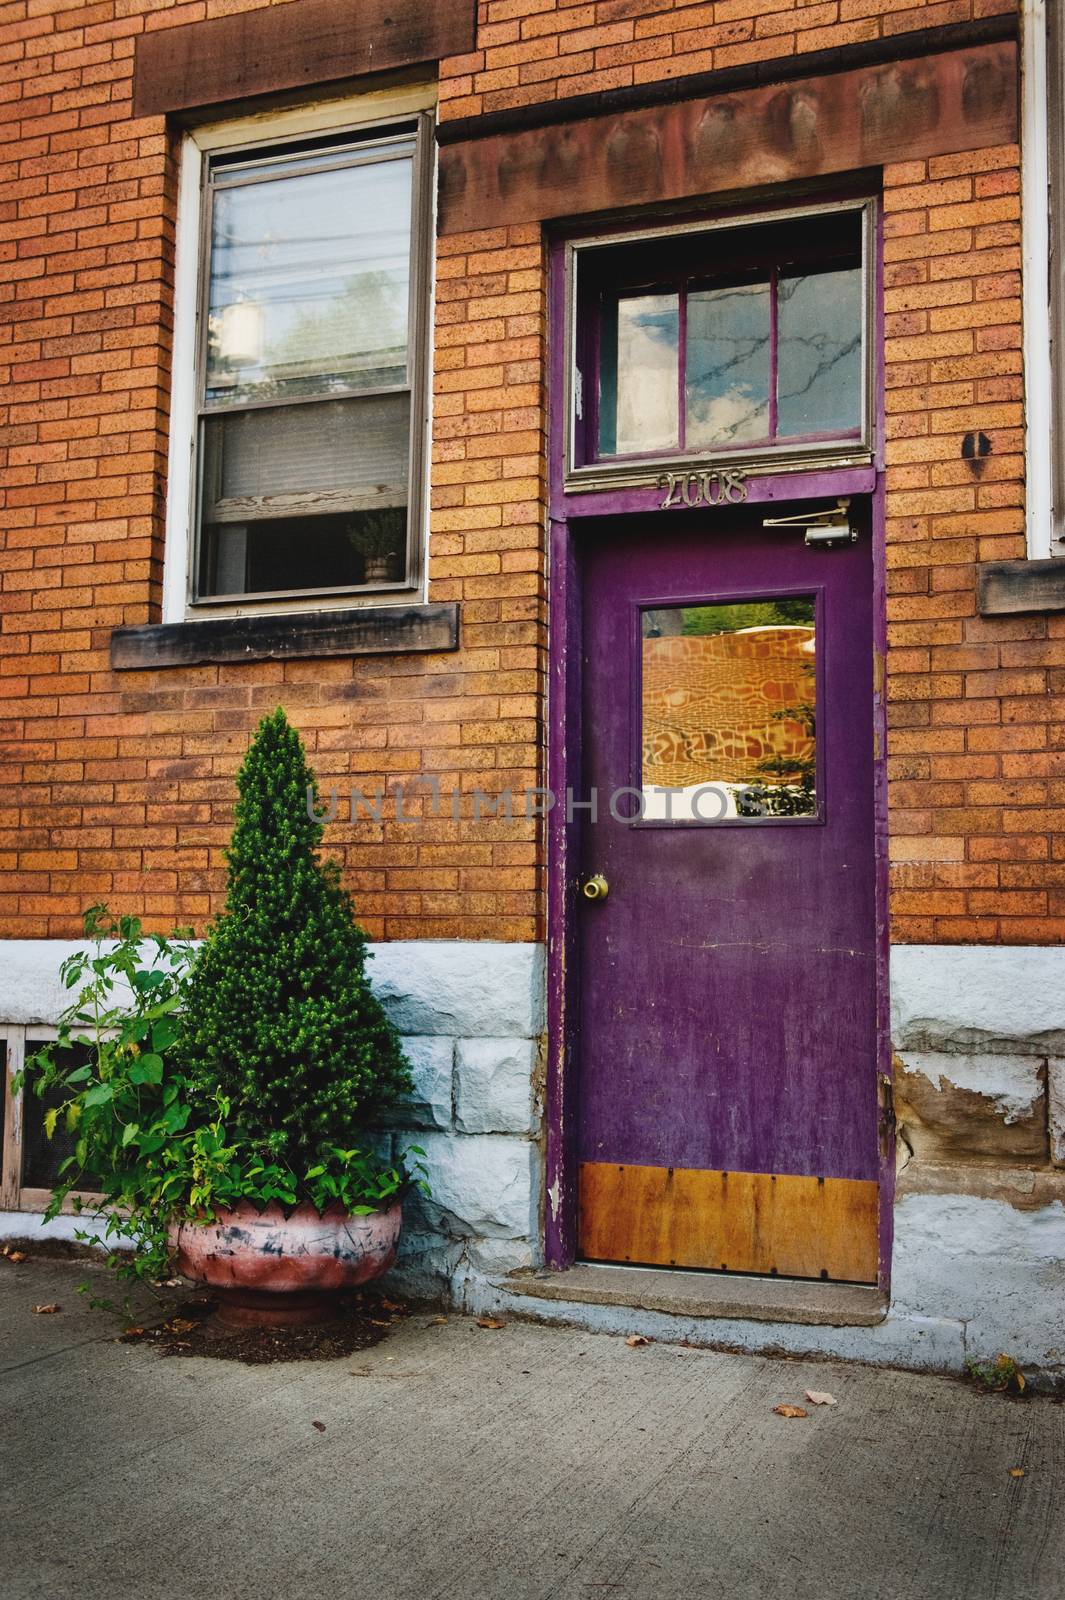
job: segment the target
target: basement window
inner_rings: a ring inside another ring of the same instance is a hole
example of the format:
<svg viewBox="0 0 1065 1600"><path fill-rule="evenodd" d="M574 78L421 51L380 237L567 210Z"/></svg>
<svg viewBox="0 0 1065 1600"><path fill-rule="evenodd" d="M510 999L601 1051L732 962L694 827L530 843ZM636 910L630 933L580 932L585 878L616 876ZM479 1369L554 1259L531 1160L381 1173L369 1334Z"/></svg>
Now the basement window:
<svg viewBox="0 0 1065 1600"><path fill-rule="evenodd" d="M52 1190L60 1178L59 1167L74 1153L76 1140L60 1121L50 1140L45 1127L45 1113L60 1101L41 1098L31 1091L14 1094L11 1080L31 1055L58 1036L55 1029L42 1026L26 1027L0 1023L0 1062L7 1063L3 1075L3 1119L2 1166L0 1170L0 1209L44 1212L51 1200ZM63 1207L65 1213L76 1213L76 1199L88 1204L98 1197L87 1189L69 1196ZM87 1047L73 1046L70 1064L78 1064L74 1052L83 1049L88 1060Z"/></svg>
<svg viewBox="0 0 1065 1600"><path fill-rule="evenodd" d="M573 488L654 480L654 473L686 461L770 471L807 465L853 464L871 459L870 239L872 206L854 202L807 213L690 226L674 232L586 241L571 247L573 363L569 473Z"/></svg>
<svg viewBox="0 0 1065 1600"><path fill-rule="evenodd" d="M198 605L408 590L416 584L421 502L429 190L427 117L309 139L211 152L204 162L196 395L194 547L190 564L191 600Z"/></svg>

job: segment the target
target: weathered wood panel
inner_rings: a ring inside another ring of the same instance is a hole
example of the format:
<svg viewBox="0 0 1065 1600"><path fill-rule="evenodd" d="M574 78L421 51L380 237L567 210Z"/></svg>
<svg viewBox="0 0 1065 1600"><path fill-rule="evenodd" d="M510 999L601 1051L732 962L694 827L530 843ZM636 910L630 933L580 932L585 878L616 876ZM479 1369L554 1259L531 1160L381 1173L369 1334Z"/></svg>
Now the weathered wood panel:
<svg viewBox="0 0 1065 1600"><path fill-rule="evenodd" d="M360 0L355 6L344 0L303 0L145 33L137 38L134 79L134 116L185 111L271 93L317 86L362 75L430 62L474 49L475 0Z"/></svg>
<svg viewBox="0 0 1065 1600"><path fill-rule="evenodd" d="M1002 615L1065 610L1065 558L1042 560L1017 560L987 563L978 568L978 605L982 615Z"/></svg>
<svg viewBox="0 0 1065 1600"><path fill-rule="evenodd" d="M480 228L488 216L493 226L591 213L603 209L680 200L867 169L886 163L1014 142L1017 134L1017 46L1010 40L929 56L691 100L446 145L440 152L440 232L446 234Z"/></svg>
<svg viewBox="0 0 1065 1600"><path fill-rule="evenodd" d="M583 1162L579 1172L579 1251L586 1259L856 1282L876 1282L878 1261L877 1234L878 1184L874 1181Z"/></svg>
<svg viewBox="0 0 1065 1600"><path fill-rule="evenodd" d="M380 606L316 613L263 615L116 628L111 635L111 666L117 669L140 669L236 661L455 650L458 645L458 603L439 603L404 606Z"/></svg>

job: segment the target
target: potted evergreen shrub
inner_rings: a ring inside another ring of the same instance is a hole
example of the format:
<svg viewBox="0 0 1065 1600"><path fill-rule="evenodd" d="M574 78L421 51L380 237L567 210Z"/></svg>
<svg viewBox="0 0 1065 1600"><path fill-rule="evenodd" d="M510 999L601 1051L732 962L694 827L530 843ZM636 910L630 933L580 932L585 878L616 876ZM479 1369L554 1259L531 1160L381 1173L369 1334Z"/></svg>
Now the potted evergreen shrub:
<svg viewBox="0 0 1065 1600"><path fill-rule="evenodd" d="M111 1258L126 1271L159 1275L171 1264L218 1293L223 1321L251 1323L313 1322L328 1314L336 1294L384 1273L396 1256L403 1194L413 1181L424 1185L421 1166L389 1161L375 1152L374 1124L410 1092L410 1075L399 1041L368 982L366 942L333 861L318 859L322 825L313 814L318 790L298 735L280 709L262 721L238 776L236 819L229 851L227 901L199 951L155 937L147 964L138 923L113 923L95 907L86 928L100 939L119 933L117 945L99 943L95 958L77 956L65 975L69 986L88 975L89 982L64 1020L58 1043L27 1064L26 1080L50 1101L46 1125L51 1135L59 1122L78 1141L51 1202L54 1215L72 1190L99 1190L108 1232L131 1240L135 1255Z"/></svg>

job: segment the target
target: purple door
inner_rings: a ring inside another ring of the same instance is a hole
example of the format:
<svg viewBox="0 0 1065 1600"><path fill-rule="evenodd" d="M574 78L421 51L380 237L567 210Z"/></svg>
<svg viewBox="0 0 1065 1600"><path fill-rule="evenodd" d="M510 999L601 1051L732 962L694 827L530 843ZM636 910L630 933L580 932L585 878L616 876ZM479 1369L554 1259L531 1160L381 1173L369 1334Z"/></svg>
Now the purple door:
<svg viewBox="0 0 1065 1600"><path fill-rule="evenodd" d="M801 529L765 530L752 512L723 508L710 516L602 525L583 544L583 795L596 791L597 820L583 813L579 910L579 1252L586 1258L869 1282L877 1278L877 1125L871 545L867 528L854 544L807 548Z"/></svg>

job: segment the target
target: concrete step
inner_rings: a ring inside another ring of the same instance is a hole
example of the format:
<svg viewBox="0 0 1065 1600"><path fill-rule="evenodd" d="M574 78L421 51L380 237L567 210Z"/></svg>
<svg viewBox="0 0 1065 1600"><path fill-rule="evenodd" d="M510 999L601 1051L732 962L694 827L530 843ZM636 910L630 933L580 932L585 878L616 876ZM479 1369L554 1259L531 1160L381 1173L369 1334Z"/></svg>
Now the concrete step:
<svg viewBox="0 0 1065 1600"><path fill-rule="evenodd" d="M878 1286L583 1263L562 1272L527 1270L511 1273L497 1284L509 1294L530 1300L634 1308L680 1316L844 1327L875 1326L887 1316L887 1299Z"/></svg>

